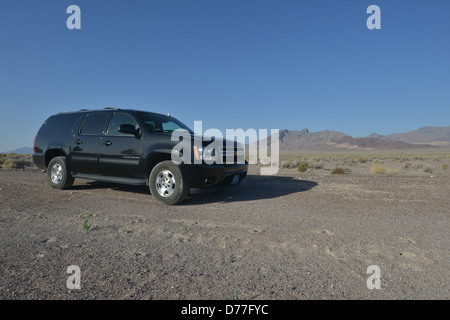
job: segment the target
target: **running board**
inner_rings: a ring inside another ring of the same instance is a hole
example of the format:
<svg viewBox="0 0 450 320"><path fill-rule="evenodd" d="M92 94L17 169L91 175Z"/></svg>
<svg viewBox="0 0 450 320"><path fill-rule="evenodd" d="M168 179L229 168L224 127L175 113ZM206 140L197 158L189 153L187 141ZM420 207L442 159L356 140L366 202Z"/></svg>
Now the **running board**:
<svg viewBox="0 0 450 320"><path fill-rule="evenodd" d="M114 183L132 185L148 185L148 181L145 179L130 178L116 177L97 175L92 174L76 173L72 173L73 178L82 179L93 180L97 181Z"/></svg>

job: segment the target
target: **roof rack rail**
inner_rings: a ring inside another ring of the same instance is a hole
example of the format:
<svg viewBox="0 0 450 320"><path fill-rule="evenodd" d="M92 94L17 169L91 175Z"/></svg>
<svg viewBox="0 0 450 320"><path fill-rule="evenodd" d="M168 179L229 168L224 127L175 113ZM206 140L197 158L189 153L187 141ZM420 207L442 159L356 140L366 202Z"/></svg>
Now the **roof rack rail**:
<svg viewBox="0 0 450 320"><path fill-rule="evenodd" d="M86 109L84 108L77 111L60 112L57 114L63 114L76 112L80 112L97 111L114 110L120 110L122 109L111 107L106 107L102 109Z"/></svg>
<svg viewBox="0 0 450 320"><path fill-rule="evenodd" d="M102 109L81 109L77 111L79 112L92 111L96 111L111 110L120 110L119 108L111 107L106 107Z"/></svg>

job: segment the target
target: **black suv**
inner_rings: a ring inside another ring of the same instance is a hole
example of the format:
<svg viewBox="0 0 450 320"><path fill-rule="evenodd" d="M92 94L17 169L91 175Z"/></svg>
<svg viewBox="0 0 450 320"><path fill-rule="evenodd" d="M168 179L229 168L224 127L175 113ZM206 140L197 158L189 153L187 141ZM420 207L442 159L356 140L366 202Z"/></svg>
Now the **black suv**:
<svg viewBox="0 0 450 320"><path fill-rule="evenodd" d="M148 185L153 196L166 204L177 204L183 201L189 193L191 188L206 188L237 185L246 177L248 168L243 146L236 142L221 140L221 147L215 148L206 155L207 143L201 137L197 136L185 125L171 116L142 111L106 108L99 110L84 110L53 115L44 122L35 139L33 161L38 168L47 170L49 183L54 189L69 189L76 178L135 185ZM177 162L172 160L174 149L180 142L172 137L174 132L181 132L192 141L192 150L183 150L177 155L190 155L190 161ZM221 161L210 162L211 158ZM201 144L198 149L199 139Z"/></svg>

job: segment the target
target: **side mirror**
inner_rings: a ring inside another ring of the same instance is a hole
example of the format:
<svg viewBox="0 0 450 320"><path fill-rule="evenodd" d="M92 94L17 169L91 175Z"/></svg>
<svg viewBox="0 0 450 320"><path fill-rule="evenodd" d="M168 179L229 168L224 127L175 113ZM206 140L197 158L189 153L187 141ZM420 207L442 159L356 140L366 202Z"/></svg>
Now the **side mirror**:
<svg viewBox="0 0 450 320"><path fill-rule="evenodd" d="M137 136L139 132L140 131L136 130L135 126L134 126L130 124L121 124L118 129L118 132L126 134L131 134L135 136Z"/></svg>

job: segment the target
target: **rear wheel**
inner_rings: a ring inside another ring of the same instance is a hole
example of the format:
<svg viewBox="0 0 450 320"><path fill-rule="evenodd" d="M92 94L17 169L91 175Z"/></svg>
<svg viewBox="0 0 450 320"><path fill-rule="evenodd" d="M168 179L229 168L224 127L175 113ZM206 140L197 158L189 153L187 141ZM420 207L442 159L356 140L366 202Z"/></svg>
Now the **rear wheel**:
<svg viewBox="0 0 450 320"><path fill-rule="evenodd" d="M66 162L66 157L54 157L50 162L48 166L48 180L51 187L57 189L66 189L71 187L74 183L74 179L71 174L67 167Z"/></svg>
<svg viewBox="0 0 450 320"><path fill-rule="evenodd" d="M176 165L171 161L162 161L155 166L151 172L149 178L149 187L151 192L154 197L164 203L172 205L181 203L186 197L189 191L189 185L183 167Z"/></svg>

